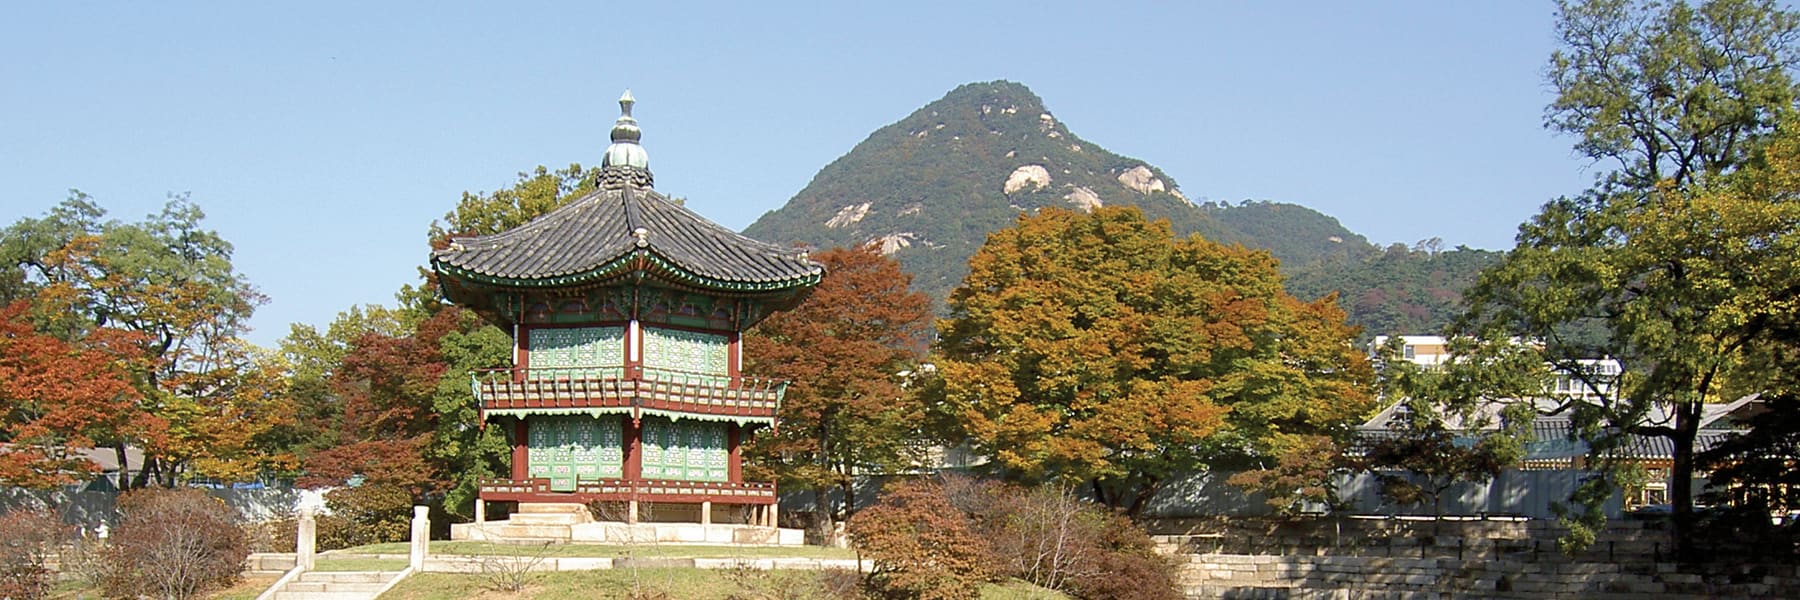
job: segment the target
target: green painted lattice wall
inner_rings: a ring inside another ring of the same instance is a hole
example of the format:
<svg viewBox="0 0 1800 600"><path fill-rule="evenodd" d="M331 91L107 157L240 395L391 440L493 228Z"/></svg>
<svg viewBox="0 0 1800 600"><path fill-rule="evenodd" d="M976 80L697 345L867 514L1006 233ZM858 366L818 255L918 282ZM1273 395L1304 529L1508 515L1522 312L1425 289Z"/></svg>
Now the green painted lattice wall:
<svg viewBox="0 0 1800 600"><path fill-rule="evenodd" d="M730 370L729 337L723 335L647 327L644 330L644 350L643 359L645 367L715 375L728 375Z"/></svg>
<svg viewBox="0 0 1800 600"><path fill-rule="evenodd" d="M528 364L532 378L578 378L617 377L624 362L624 328L620 327L530 328L528 338Z"/></svg>
<svg viewBox="0 0 1800 600"><path fill-rule="evenodd" d="M574 491L578 480L622 477L623 447L622 417L609 415L598 418L585 415L541 415L530 418L528 426L528 454L529 476L536 478L550 478L552 491Z"/></svg>
<svg viewBox="0 0 1800 600"><path fill-rule="evenodd" d="M729 453L726 423L688 420L673 421L660 417L643 418L642 477L646 479L658 479L725 482L729 479Z"/></svg>

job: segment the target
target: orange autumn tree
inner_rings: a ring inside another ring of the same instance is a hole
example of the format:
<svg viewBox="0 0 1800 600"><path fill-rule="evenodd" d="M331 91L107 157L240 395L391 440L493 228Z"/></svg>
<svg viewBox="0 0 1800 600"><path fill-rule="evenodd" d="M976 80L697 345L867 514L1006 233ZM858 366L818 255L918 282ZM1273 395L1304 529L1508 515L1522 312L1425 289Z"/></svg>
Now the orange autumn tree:
<svg viewBox="0 0 1800 600"><path fill-rule="evenodd" d="M772 435L759 436L751 451L785 488L813 490L819 513L815 526L828 530L833 519L847 518L854 506L854 479L859 474L886 472L913 463L914 440L923 413L909 391L902 388L902 373L915 369L923 353L930 324L929 298L909 289L910 278L894 260L880 255L872 246L858 249L835 248L812 256L826 267L825 277L800 307L771 316L744 336L746 369L753 374L791 380L780 411L781 424ZM834 487L842 491L844 502L834 509L827 495Z"/></svg>
<svg viewBox="0 0 1800 600"><path fill-rule="evenodd" d="M264 299L231 264L232 244L203 226L204 213L185 197L173 196L160 211L134 223L105 218L105 211L85 195L74 191L69 199L40 218L25 218L0 231L0 297L29 300L35 331L72 343L109 331L129 332L136 357L128 371L135 392L132 412L148 416L138 428L98 432L93 442L112 449L127 472L138 472L128 487L171 486L195 477L241 481L258 475L291 469L293 462L276 438L292 417L280 366L240 339L254 310ZM143 465L129 464L127 447L143 450Z"/></svg>
<svg viewBox="0 0 1800 600"><path fill-rule="evenodd" d="M0 452L0 485L45 488L77 482L77 477L90 474L96 467L79 451L94 448L96 441L125 433L160 429L149 415L137 410L138 392L133 386L128 365L138 359L134 335L114 329L96 329L71 342L37 331L29 319L30 304L22 300L0 308L0 438L6 445Z"/></svg>
<svg viewBox="0 0 1800 600"><path fill-rule="evenodd" d="M1085 485L1109 507L1136 515L1164 481L1178 474L1207 468L1252 466L1279 453L1277 435L1343 435L1371 407L1372 370L1351 342L1356 330L1345 325L1333 298L1303 303L1284 292L1276 261L1265 252L1214 243L1195 236L1176 239L1166 221L1147 221L1137 209L1107 207L1085 214L1055 208L1020 217L1014 227L994 232L970 261L971 273L949 299L951 318L939 323L938 375L930 387L935 427L947 443L964 443L993 458L1011 479Z"/></svg>

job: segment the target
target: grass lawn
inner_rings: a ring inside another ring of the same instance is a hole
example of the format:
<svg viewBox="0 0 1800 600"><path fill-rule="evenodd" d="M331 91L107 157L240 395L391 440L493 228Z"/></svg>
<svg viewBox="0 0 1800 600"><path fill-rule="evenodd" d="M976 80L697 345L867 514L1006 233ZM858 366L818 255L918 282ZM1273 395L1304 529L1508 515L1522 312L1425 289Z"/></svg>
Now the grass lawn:
<svg viewBox="0 0 1800 600"><path fill-rule="evenodd" d="M208 600L253 600L277 580L279 576L272 575L268 576L246 576L233 587L204 596ZM66 581L58 584L49 597L52 600L98 600L104 597L98 590L88 587L78 582Z"/></svg>
<svg viewBox="0 0 1800 600"><path fill-rule="evenodd" d="M522 592L505 592L492 589L487 578L480 575L441 574L435 573L413 575L382 596L382 600L545 600L569 598L625 598L634 589L653 590L666 593L668 598L687 600L724 600L728 598L806 598L807 585L819 572L799 570L738 572L726 570L689 569L647 569L554 572L538 574ZM983 588L982 600L1066 600L1067 596L1015 580L1005 585L988 585Z"/></svg>
<svg viewBox="0 0 1800 600"><path fill-rule="evenodd" d="M853 559L857 556L852 550L814 546L717 546L649 543L628 545L611 544L555 543L544 549L543 555L550 557L623 557L714 558L797 558ZM429 544L432 555L536 555L540 549L537 545L517 544L504 544L476 541L434 541ZM338 554L406 554L410 551L408 543L387 543L361 546L333 551Z"/></svg>

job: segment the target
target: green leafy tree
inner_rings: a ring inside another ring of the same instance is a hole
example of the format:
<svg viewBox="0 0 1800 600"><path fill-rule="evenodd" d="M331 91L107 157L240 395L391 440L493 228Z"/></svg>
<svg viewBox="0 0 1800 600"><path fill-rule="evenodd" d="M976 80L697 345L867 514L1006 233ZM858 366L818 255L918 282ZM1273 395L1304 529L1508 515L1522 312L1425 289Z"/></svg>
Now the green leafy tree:
<svg viewBox="0 0 1800 600"><path fill-rule="evenodd" d="M1234 474L1227 479L1227 483L1252 492L1262 493L1267 504L1278 514L1291 515L1304 511L1311 505L1336 506L1339 500L1336 491L1336 476L1351 469L1339 442L1325 435L1295 435L1277 434L1272 441L1274 455L1270 464Z"/></svg>
<svg viewBox="0 0 1800 600"><path fill-rule="evenodd" d="M1443 494L1459 483L1486 483L1525 457L1526 444L1532 441L1532 423L1536 416L1537 400L1549 387L1551 376L1537 347L1511 339L1482 339L1459 337L1449 340L1450 359L1435 365L1420 365L1402 359L1403 340L1394 337L1378 350L1383 395L1399 402L1384 432L1367 442L1358 467L1377 473L1384 498L1400 504L1429 506L1435 516L1441 517Z"/></svg>
<svg viewBox="0 0 1800 600"><path fill-rule="evenodd" d="M857 249L835 248L813 256L827 268L825 277L801 306L769 317L744 338L747 372L791 381L780 411L781 425L772 435L758 436L752 451L787 489L813 489L818 513L814 525L827 534L833 521L847 518L855 505L855 482L858 475L890 472L918 461L917 431L923 412L912 391L902 387L902 373L914 370L922 357L931 317L926 295L908 290L910 280L897 263L867 246ZM832 507L827 493L834 488L843 493L843 506Z"/></svg>
<svg viewBox="0 0 1800 600"><path fill-rule="evenodd" d="M1794 111L1797 89L1789 70L1796 62L1800 15L1761 0L1716 0L1699 4L1595 0L1561 3L1557 31L1563 46L1550 58L1549 81L1558 95L1545 114L1550 128L1578 135L1577 150L1618 167L1583 196L1553 200L1519 230L1518 246L1471 291L1471 324L1540 341L1551 365L1578 372L1581 359L1617 357L1627 369L1614 398L1569 406L1599 459L1631 434L1667 438L1674 448L1670 487L1676 548L1686 552L1692 519L1694 444L1703 404L1754 383L1730 381L1750 349L1759 346L1795 294L1792 203L1754 182L1792 177L1771 168L1758 175L1732 175L1760 161L1792 165L1768 146L1780 122ZM1611 478L1595 478L1579 497L1589 508L1570 524L1591 530L1604 518L1593 508L1607 493ZM1669 414L1667 423L1646 417Z"/></svg>
<svg viewBox="0 0 1800 600"><path fill-rule="evenodd" d="M1105 504L1134 514L1170 475L1204 466L1248 462L1271 452L1275 433L1343 435L1371 406L1371 371L1332 298L1305 304L1284 293L1275 261L1265 253L1216 244L1197 237L1176 240L1165 221L1149 222L1134 208L1103 208L1087 214L1048 208L992 235L971 261L971 274L951 297L952 318L940 323L939 378L931 387L938 431L951 442L967 442L996 461L1013 478L1088 485Z"/></svg>
<svg viewBox="0 0 1800 600"><path fill-rule="evenodd" d="M32 299L38 330L73 341L101 328L126 331L136 335L146 358L132 369L140 401L136 410L149 416L138 423L155 425L95 437L94 442L114 448L124 466L126 445L144 448L146 460L132 486L171 485L187 474L239 479L263 470L280 469L289 462L271 436L289 413L282 404L281 382L266 360L240 339L254 310L264 299L231 264L232 245L202 225L204 213L184 196L173 196L161 211L135 223L104 219L105 211L88 196L77 192L41 218L25 218L0 232L0 253L7 273L0 293Z"/></svg>

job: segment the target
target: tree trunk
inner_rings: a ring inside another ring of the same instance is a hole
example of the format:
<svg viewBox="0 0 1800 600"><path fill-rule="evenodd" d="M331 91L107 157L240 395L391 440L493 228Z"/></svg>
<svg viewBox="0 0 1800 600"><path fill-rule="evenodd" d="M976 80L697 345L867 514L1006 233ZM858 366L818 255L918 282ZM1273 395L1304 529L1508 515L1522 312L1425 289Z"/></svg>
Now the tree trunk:
<svg viewBox="0 0 1800 600"><path fill-rule="evenodd" d="M117 488L122 491L128 489L131 483L130 472L130 466L126 444L122 441L114 444L113 448L116 455L118 466L118 471L114 482Z"/></svg>
<svg viewBox="0 0 1800 600"><path fill-rule="evenodd" d="M1145 477L1143 483L1139 484L1134 492L1132 501L1125 514L1135 522L1139 516L1146 506L1149 499L1154 496L1160 481L1154 477Z"/></svg>
<svg viewBox="0 0 1800 600"><path fill-rule="evenodd" d="M816 486L813 491L815 507L812 525L813 530L812 534L821 544L830 545L831 541L831 535L834 530L833 515L830 504L829 494L830 488L823 486Z"/></svg>
<svg viewBox="0 0 1800 600"><path fill-rule="evenodd" d="M854 478L846 476L840 484L843 494L843 518L846 522L856 510L855 483Z"/></svg>
<svg viewBox="0 0 1800 600"><path fill-rule="evenodd" d="M146 455L143 465L140 467L138 475L133 480L128 489L138 489L148 487L152 477L157 467L157 461L154 456Z"/></svg>
<svg viewBox="0 0 1800 600"><path fill-rule="evenodd" d="M1669 485L1673 524L1671 532L1673 547L1677 557L1684 561L1693 560L1692 535L1695 518L1692 483L1695 466L1694 447L1702 404L1695 402L1677 405L1673 435L1671 436L1672 462Z"/></svg>

